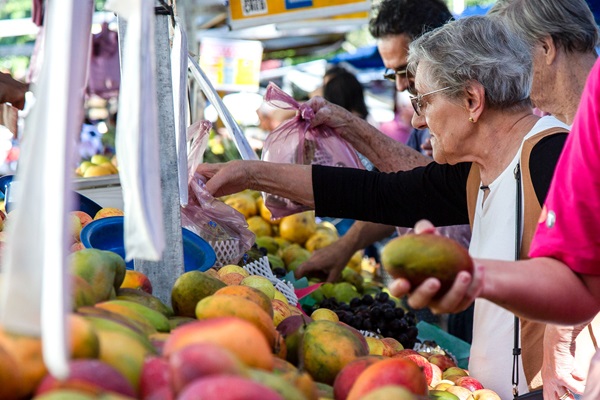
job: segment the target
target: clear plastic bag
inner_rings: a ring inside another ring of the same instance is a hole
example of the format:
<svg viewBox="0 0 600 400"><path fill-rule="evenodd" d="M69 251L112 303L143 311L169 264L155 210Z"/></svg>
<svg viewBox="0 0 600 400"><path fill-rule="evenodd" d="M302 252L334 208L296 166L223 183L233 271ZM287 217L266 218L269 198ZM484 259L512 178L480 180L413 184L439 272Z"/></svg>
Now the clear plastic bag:
<svg viewBox="0 0 600 400"><path fill-rule="evenodd" d="M311 128L309 123L314 117L314 111L309 107L298 102L271 82L268 86L264 98L265 102L274 107L287 110L297 110L296 116L284 122L268 135L263 147L262 160L271 162L313 165L311 164L365 169L357 156L356 151L329 126L323 125ZM271 213L273 218L278 218L307 210L306 206L275 195L263 193L265 205Z"/></svg>
<svg viewBox="0 0 600 400"><path fill-rule="evenodd" d="M208 136L211 126L209 121L201 121L191 125L188 129L188 140L193 140L188 156L189 178L188 187L189 193L188 204L181 209L182 226L197 234L211 244L217 256L216 267L220 267L224 265L237 263L245 252L254 245L255 237L253 232L248 229L248 225L243 215L231 207L214 197L205 189L204 177L194 172L201 162L208 140Z"/></svg>

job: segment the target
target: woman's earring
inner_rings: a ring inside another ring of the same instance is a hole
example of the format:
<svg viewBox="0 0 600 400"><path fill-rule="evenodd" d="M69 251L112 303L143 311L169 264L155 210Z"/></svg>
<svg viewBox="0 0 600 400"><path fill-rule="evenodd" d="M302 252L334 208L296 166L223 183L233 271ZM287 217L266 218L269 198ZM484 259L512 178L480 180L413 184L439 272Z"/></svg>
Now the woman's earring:
<svg viewBox="0 0 600 400"><path fill-rule="evenodd" d="M473 117L469 117L469 121L472 123L475 123L475 119L474 121Z"/></svg>

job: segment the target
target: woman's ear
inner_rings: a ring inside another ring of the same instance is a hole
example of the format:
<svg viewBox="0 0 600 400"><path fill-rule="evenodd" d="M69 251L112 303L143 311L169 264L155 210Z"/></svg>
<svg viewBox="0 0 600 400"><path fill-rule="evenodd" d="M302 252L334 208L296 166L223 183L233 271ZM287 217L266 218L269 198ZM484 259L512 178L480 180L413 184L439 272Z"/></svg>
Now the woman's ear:
<svg viewBox="0 0 600 400"><path fill-rule="evenodd" d="M485 89L482 84L476 81L470 81L465 90L465 97L464 99L465 107L469 115L469 121L475 123L479 118L483 112L485 105Z"/></svg>
<svg viewBox="0 0 600 400"><path fill-rule="evenodd" d="M556 57L557 50L555 42L551 36L548 35L543 38L540 41L541 46L543 53L544 58L547 65L551 65L554 61Z"/></svg>

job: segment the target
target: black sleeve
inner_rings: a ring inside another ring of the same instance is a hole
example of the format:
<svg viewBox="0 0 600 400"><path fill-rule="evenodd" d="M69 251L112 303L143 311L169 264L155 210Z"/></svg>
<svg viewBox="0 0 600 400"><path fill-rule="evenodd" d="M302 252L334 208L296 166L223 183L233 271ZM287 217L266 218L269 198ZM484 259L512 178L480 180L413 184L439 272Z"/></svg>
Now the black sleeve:
<svg viewBox="0 0 600 400"><path fill-rule="evenodd" d="M532 150L529 163L530 173L534 189L540 205L543 205L548 192L558 159L561 153L567 137L567 133L552 135L544 138L537 143Z"/></svg>
<svg viewBox="0 0 600 400"><path fill-rule="evenodd" d="M320 216L354 219L410 228L421 219L427 219L437 226L469 224L466 200L466 183L471 163L463 163L455 165L441 165L433 162L426 166L403 172L389 173L373 172L347 168L327 167L314 165L312 169L313 187L316 213Z"/></svg>

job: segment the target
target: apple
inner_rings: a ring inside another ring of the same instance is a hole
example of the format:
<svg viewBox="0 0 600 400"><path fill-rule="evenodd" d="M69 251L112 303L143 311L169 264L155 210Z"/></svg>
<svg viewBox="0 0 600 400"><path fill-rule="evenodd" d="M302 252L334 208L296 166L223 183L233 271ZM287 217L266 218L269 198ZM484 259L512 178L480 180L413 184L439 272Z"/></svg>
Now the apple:
<svg viewBox="0 0 600 400"><path fill-rule="evenodd" d="M432 369L432 378L430 383L429 384L430 387L434 387L438 385L442 379L442 371L437 365L429 363Z"/></svg>
<svg viewBox="0 0 600 400"><path fill-rule="evenodd" d="M451 367L457 367L456 363L454 361L452 358L446 355L442 354L433 354L428 357L428 361L433 364L437 365L443 371Z"/></svg>
<svg viewBox="0 0 600 400"><path fill-rule="evenodd" d="M385 345L380 339L373 337L367 337L365 338L369 348L369 354L372 355L384 355L386 349Z"/></svg>
<svg viewBox="0 0 600 400"><path fill-rule="evenodd" d="M457 377L468 376L468 372L465 370L459 367L451 367L443 371L442 378L443 379L445 379L450 380L454 382L454 381L459 378Z"/></svg>
<svg viewBox="0 0 600 400"><path fill-rule="evenodd" d="M453 381L442 379L434 387L435 390L439 390L442 391L446 390L449 386L454 386L455 384Z"/></svg>
<svg viewBox="0 0 600 400"><path fill-rule="evenodd" d="M460 386L451 386L446 389L446 391L453 394L459 398L459 400L473 400L472 392L468 389Z"/></svg>
<svg viewBox="0 0 600 400"><path fill-rule="evenodd" d="M432 400L460 400L459 397L451 393L444 390L431 390L429 393L429 398Z"/></svg>
<svg viewBox="0 0 600 400"><path fill-rule="evenodd" d="M390 356L390 357L395 355L404 349L403 345L397 340L396 339L389 337L385 337L387 338L382 338L381 340L384 344L386 346L386 350L383 355Z"/></svg>
<svg viewBox="0 0 600 400"><path fill-rule="evenodd" d="M500 396L497 393L490 389L484 389L479 389L475 391L472 393L474 400L501 400Z"/></svg>
<svg viewBox="0 0 600 400"><path fill-rule="evenodd" d="M455 385L467 388L468 389L473 392L473 391L477 390L482 389L484 388L482 384L476 379L470 376L459 377L455 382Z"/></svg>
<svg viewBox="0 0 600 400"><path fill-rule="evenodd" d="M423 356L417 353L413 354L409 352L405 352L404 350L393 356L393 358L403 358L411 360L421 368L426 378L427 384L431 385L433 378L432 364Z"/></svg>

